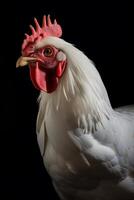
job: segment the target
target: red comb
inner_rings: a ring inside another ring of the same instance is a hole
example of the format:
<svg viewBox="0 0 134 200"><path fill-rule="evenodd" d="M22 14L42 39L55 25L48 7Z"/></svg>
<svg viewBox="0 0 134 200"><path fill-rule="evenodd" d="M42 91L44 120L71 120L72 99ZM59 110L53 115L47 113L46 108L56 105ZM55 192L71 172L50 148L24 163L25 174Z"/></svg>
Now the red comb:
<svg viewBox="0 0 134 200"><path fill-rule="evenodd" d="M60 25L58 25L56 20L55 19L53 25L52 22L50 18L50 15L48 15L46 19L46 16L43 17L42 28L39 24L36 18L34 18L35 25L35 29L31 24L30 26L30 30L31 28L32 35L25 34L26 38L25 40L24 38L24 41L22 45L22 50L26 49L25 48L28 44L29 43L33 43L35 40L38 41L48 36L50 36L61 37L62 33L62 30Z"/></svg>

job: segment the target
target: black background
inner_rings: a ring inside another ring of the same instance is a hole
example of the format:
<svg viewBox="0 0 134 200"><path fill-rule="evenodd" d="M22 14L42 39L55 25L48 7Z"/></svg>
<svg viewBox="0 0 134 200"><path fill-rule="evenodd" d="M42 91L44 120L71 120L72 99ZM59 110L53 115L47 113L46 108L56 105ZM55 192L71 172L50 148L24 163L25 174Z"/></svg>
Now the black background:
<svg viewBox="0 0 134 200"><path fill-rule="evenodd" d="M33 18L37 17L40 23L44 14L50 14L52 19L56 18L63 28L63 37L65 40L74 44L86 54L89 58L93 60L99 72L106 87L113 107L116 107L134 103L133 92L133 57L131 52L132 42L131 34L133 26L129 2L117 1L52 1L42 0L34 1L22 0L24 1L16 1L12 6L14 9L8 19L6 19L6 13L1 17L2 24L6 31L2 34L6 39L6 43L1 41L2 47L1 60L1 64L3 71L1 74L2 88L1 92L2 96L2 116L4 120L2 124L2 133L5 137L5 140L1 140L3 144L2 148L2 152L4 152L4 171L2 171L2 177L3 183L6 187L5 193L8 193L7 186L11 189L9 194L14 195L14 199L52 199L59 200L52 186L51 181L43 165L36 139L35 125L38 108L37 99L39 93L32 85L29 78L29 72L27 67L22 69L16 69L15 68L15 62L20 55L22 42L24 38L24 33L29 31L29 24L33 23ZM5 8L10 10L10 6L8 4ZM14 75L12 75L15 70L15 84L14 83ZM9 45L8 42L12 42L13 46ZM7 147L9 142L10 148Z"/></svg>

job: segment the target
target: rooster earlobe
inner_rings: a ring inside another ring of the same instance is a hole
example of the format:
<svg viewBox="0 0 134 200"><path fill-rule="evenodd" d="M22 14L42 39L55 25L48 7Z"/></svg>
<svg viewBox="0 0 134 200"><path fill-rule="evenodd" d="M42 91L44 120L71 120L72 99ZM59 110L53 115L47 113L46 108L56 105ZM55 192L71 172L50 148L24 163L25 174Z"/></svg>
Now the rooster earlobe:
<svg viewBox="0 0 134 200"><path fill-rule="evenodd" d="M65 61L66 60L66 56L65 53L64 53L61 51L58 52L56 57L58 61Z"/></svg>

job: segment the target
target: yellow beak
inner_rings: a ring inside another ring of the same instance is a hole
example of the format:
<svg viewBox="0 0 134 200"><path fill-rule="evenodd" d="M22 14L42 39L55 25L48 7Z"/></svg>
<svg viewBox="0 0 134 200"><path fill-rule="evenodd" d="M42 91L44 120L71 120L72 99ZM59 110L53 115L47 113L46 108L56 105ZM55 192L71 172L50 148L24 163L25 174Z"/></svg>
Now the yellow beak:
<svg viewBox="0 0 134 200"><path fill-rule="evenodd" d="M32 62L33 60L33 62L37 60L36 58L30 57L25 57L21 56L17 61L16 64L16 68L25 66L29 64L29 62Z"/></svg>

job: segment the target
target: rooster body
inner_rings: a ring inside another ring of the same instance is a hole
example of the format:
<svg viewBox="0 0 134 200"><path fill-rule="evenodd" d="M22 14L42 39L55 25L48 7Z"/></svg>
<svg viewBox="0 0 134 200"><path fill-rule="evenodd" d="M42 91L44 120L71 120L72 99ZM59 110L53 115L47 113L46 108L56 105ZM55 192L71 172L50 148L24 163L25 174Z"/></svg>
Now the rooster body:
<svg viewBox="0 0 134 200"><path fill-rule="evenodd" d="M37 73L32 71L31 75L34 76L33 82L39 87L45 89L41 93L39 99L40 104L37 122L37 138L44 164L52 179L53 184L59 196L63 200L115 200L119 199L130 200L134 199L134 106L128 106L120 108L114 110L111 106L105 87L97 70L91 60L86 57L83 53L72 45L57 37L48 36L35 44L34 48L38 51L45 47L50 46L60 50L58 57L59 63L64 57L64 65L66 62L66 67L63 73L61 66L63 62L58 65L58 72L53 70L52 75L46 68L48 61L44 64L45 70L37 64L30 68L37 69ZM25 60L34 62L37 55L32 54L32 58L28 59L26 57L18 61L23 66ZM50 49L46 49L45 56L50 56ZM43 76L46 82L40 81ZM51 76L46 78L47 75ZM41 76L39 72L41 70ZM54 73L56 73L56 79ZM58 51L54 49L53 51Z"/></svg>
<svg viewBox="0 0 134 200"><path fill-rule="evenodd" d="M50 95L45 93L41 93L40 98L40 108L37 123L37 137L45 165L48 172L52 178L54 186L62 199L70 200L71 199L83 200L94 199L108 199L133 198L134 194L134 122L134 108L133 106L121 108L113 110L110 104L106 91L99 75L92 62L81 52L66 42L60 40L57 44L63 43L64 53L66 48L70 50L65 54L70 58L70 62L67 70L70 70L64 74L64 79L61 80L61 84L55 93ZM74 77L72 76L76 73L73 70L77 70L78 65L83 69L91 70L88 75L85 72L85 76L89 77L89 83L85 84L86 78L83 82L81 75ZM52 43L56 46L54 38L49 38L48 43ZM92 100L87 98L91 93L97 98ZM81 90L78 89L76 85L70 85L74 83L76 84L79 80ZM81 62L85 59L86 66L81 66ZM90 148L93 149L95 144L95 149L93 153L90 153ZM92 109L94 109L95 116L91 116ZM92 79L96 88L92 88ZM75 79L72 82L70 76ZM74 91L74 95L70 89L70 87ZM68 84L69 91L67 91L67 84ZM66 54L70 51L70 55ZM72 72L69 68L73 68ZM47 43L47 38L44 42ZM84 87L90 87L85 89ZM101 104L102 108L99 107Z"/></svg>
<svg viewBox="0 0 134 200"><path fill-rule="evenodd" d="M62 117L57 120L57 116L52 121L52 116L48 116L48 120L43 122L41 130L38 134L38 140L41 150L45 166L53 181L53 183L61 199L75 199L79 200L94 199L122 199L133 199L134 182L133 179L133 171L131 168L133 167L134 163L131 163L134 154L133 145L133 141L125 135L125 131L128 131L129 127L121 128L124 131L118 130L118 127L114 127L116 131L114 133L109 130L113 129L112 122L106 125L106 130L100 130L94 133L95 141L98 142L98 150L99 152L99 145L104 145L104 151L101 152L100 159L110 150L114 156L111 159L111 154L107 155L100 162L98 157L96 162L95 157L98 152L93 152L96 155L91 155L87 158L84 150L84 153L80 153L79 151L70 140L68 133L71 129L70 124L65 121ZM121 123L130 123L128 119L121 120ZM118 117L118 123L119 121L119 113L117 113L117 117L113 123L115 123ZM124 138L120 139L119 131ZM72 129L72 134L76 132L77 130ZM57 125L52 126L50 121ZM116 139L112 137L113 134L116 135ZM113 160L113 164L111 160L108 165L109 159ZM79 130L82 135L83 130ZM42 141L47 142L42 145ZM133 140L133 136L129 135ZM129 142L129 146L125 143ZM100 134L103 134L102 138ZM88 135L87 137L87 143L88 141ZM83 141L83 147L85 144ZM118 162L116 161L118 158ZM119 140L121 143L120 145Z"/></svg>

